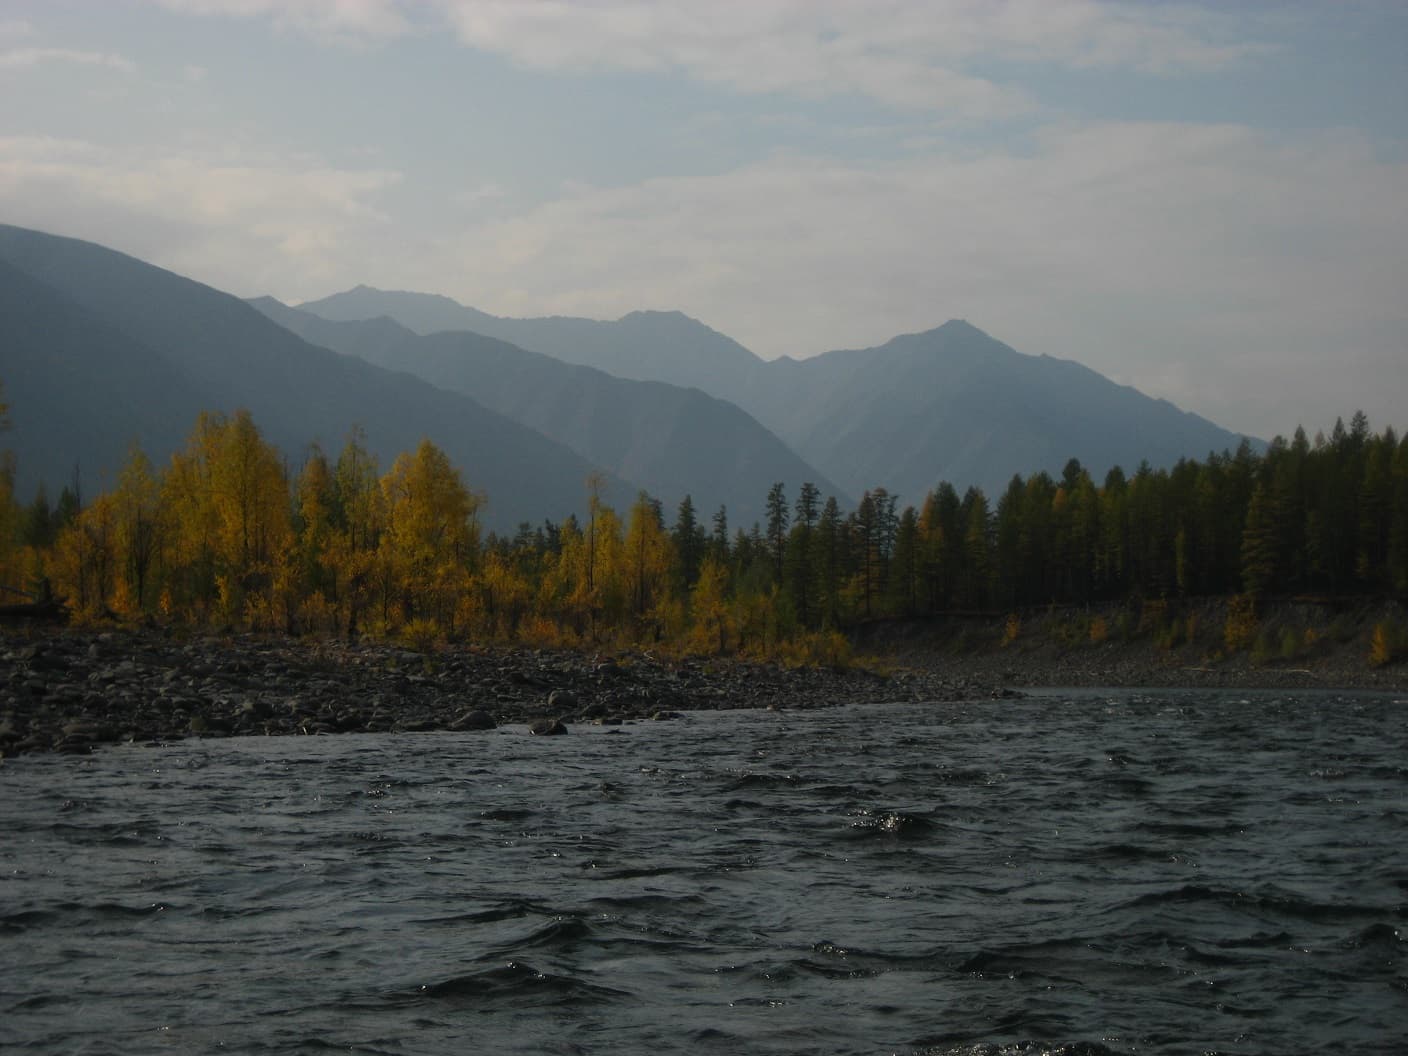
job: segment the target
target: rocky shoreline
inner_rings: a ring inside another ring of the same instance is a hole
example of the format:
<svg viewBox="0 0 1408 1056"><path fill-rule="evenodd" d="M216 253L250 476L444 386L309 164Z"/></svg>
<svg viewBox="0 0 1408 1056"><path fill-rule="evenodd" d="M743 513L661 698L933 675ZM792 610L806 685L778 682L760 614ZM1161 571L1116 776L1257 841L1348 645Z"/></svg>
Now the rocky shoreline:
<svg viewBox="0 0 1408 1056"><path fill-rule="evenodd" d="M527 724L530 733L566 733L573 723L611 724L673 717L686 710L749 708L814 708L905 700L961 700L1004 694L979 680L914 670L881 675L860 669L796 668L731 660L666 661L645 653L595 657L571 652L495 647L452 647L421 653L387 643L295 640L249 635L174 638L156 630L64 631L0 637L0 757L36 752L87 753L104 744L161 742L195 736L280 735L492 729L502 724Z"/></svg>
<svg viewBox="0 0 1408 1056"><path fill-rule="evenodd" d="M1013 688L1058 687L1344 689L1408 692L1408 673L1399 665L1374 671L1338 655L1300 664L1256 665L1241 657L1209 666L1192 652L1159 652L1133 645L1065 650L1047 646L977 651L960 656L892 641L884 651L895 668L884 675L859 666L842 670L721 659L663 659L646 652L596 657L570 651L486 646L446 647L422 653L384 642L308 641L253 635L175 637L159 629L27 631L0 635L0 758L34 752L87 753L105 744L165 742L190 737L480 730L515 724L535 733L565 733L576 723L614 724L671 718L690 710L818 708L903 701L949 701L1021 696Z"/></svg>

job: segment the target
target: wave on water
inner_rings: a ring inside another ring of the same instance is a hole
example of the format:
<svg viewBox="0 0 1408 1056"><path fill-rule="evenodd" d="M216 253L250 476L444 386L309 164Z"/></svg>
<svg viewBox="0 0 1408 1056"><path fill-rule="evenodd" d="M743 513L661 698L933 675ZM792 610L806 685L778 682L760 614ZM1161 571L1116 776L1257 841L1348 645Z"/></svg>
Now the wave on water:
<svg viewBox="0 0 1408 1056"><path fill-rule="evenodd" d="M409 996L418 999L453 1002L457 1004L528 1007L571 1005L580 1002L597 1002L631 997L630 992L589 982L569 976L543 972L521 962L511 961L501 966L421 986Z"/></svg>
<svg viewBox="0 0 1408 1056"><path fill-rule="evenodd" d="M907 703L823 712L699 714L690 723L622 725L618 737L407 735L202 740L177 746L7 760L0 779L0 1050L8 1053L307 1052L444 1056L466 1052L643 1056L682 1051L731 1056L1177 1056L1400 1052L1408 1019L1408 779L1402 709L1388 700L1105 692L950 705Z"/></svg>

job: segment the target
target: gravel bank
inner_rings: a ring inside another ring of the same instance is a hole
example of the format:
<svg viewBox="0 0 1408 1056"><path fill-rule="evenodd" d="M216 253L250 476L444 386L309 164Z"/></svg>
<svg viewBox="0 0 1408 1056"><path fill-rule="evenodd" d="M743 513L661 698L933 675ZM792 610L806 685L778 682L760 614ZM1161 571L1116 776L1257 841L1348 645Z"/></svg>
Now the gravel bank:
<svg viewBox="0 0 1408 1056"><path fill-rule="evenodd" d="M382 643L306 642L255 636L201 637L181 641L156 631L58 632L0 637L0 755L49 751L85 753L105 743L166 741L192 736L281 735L484 729L507 723L527 723L537 732L566 732L574 722L612 723L667 718L686 709L811 708L902 700L952 700L1001 695L988 681L927 671L902 671L884 677L860 670L797 669L727 660L664 662L642 653L608 658L558 651L464 647L421 653Z"/></svg>

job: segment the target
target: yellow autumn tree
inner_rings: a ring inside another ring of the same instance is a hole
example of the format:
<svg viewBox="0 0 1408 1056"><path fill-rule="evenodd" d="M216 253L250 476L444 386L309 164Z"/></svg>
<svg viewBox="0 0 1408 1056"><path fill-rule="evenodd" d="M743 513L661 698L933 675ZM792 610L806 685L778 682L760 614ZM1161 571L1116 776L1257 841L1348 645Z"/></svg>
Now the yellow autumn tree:
<svg viewBox="0 0 1408 1056"><path fill-rule="evenodd" d="M671 599L670 589L674 558L674 546L665 526L660 505L642 490L632 508L622 556L625 562L623 570L625 592L638 635L648 630L657 639L662 636L667 624L672 623L669 612Z"/></svg>
<svg viewBox="0 0 1408 1056"><path fill-rule="evenodd" d="M117 559L119 570L117 597L113 606L120 613L131 615L149 611L155 603L168 535L166 520L161 502L161 489L149 459L139 446L134 445L119 476L117 489L112 496L116 526Z"/></svg>
<svg viewBox="0 0 1408 1056"><path fill-rule="evenodd" d="M360 631L359 623L376 592L380 538L385 525L385 500L379 481L377 461L365 448L365 434L355 426L336 463L331 513L334 529L328 541L325 564L333 580L333 596L340 625L353 637Z"/></svg>
<svg viewBox="0 0 1408 1056"><path fill-rule="evenodd" d="M210 476L215 508L217 548L223 568L243 592L260 588L290 535L288 484L278 451L264 440L248 411L241 410L223 424L217 434Z"/></svg>
<svg viewBox="0 0 1408 1056"><path fill-rule="evenodd" d="M429 440L422 440L414 454L401 454L381 482L387 515L387 527L382 537L379 555L385 574L385 587L393 591L401 620L428 618L439 622L444 630L452 631L458 597L468 586L468 575L478 550L479 532L476 517L481 500L464 486L459 474L446 455Z"/></svg>
<svg viewBox="0 0 1408 1056"><path fill-rule="evenodd" d="M601 475L593 474L588 480L588 513L586 524L580 528L570 519L561 530L561 550L553 576L555 587L553 594L560 599L562 613L576 635L596 640L619 626L627 605L627 593L624 578L624 546L619 519L614 510L600 500Z"/></svg>
<svg viewBox="0 0 1408 1056"><path fill-rule="evenodd" d="M486 635L511 639L516 637L521 623L530 611L534 595L528 579L512 560L499 552L495 551L486 554L474 578L478 603L479 630Z"/></svg>
<svg viewBox="0 0 1408 1056"><path fill-rule="evenodd" d="M174 612L203 621L209 617L217 592L216 512L210 473L224 419L204 412L199 417L184 449L175 453L161 483L161 503L169 519L171 534L171 569L168 578L169 595Z"/></svg>
<svg viewBox="0 0 1408 1056"><path fill-rule="evenodd" d="M314 443L295 486L295 522L296 542L291 549L291 557L279 578L280 597L296 607L296 620L309 630L334 630L336 622L335 614L338 598L337 582L331 559L335 529L334 519L335 483L332 467L320 446Z"/></svg>
<svg viewBox="0 0 1408 1056"><path fill-rule="evenodd" d="M713 554L705 557L700 567L699 575L690 595L690 611L693 623L690 645L701 651L723 654L728 650L732 625L731 608L728 597L728 570Z"/></svg>
<svg viewBox="0 0 1408 1056"><path fill-rule="evenodd" d="M245 617L248 604L266 608L270 605L275 570L291 538L290 505L287 482L278 451L264 440L248 411L238 411L234 418L202 412L184 450L175 454L163 481L162 498L171 518L173 577L179 604L190 606L198 618L207 619L217 604L222 618L231 621Z"/></svg>
<svg viewBox="0 0 1408 1056"><path fill-rule="evenodd" d="M119 561L117 504L110 495L101 495L80 513L61 533L55 544L52 568L60 591L82 618L107 615L117 582Z"/></svg>
<svg viewBox="0 0 1408 1056"><path fill-rule="evenodd" d="M591 546L594 587L592 596L594 601L593 616L600 630L612 632L621 627L628 609L628 596L624 542L620 519L613 508L603 505L598 509L594 537L595 546Z"/></svg>

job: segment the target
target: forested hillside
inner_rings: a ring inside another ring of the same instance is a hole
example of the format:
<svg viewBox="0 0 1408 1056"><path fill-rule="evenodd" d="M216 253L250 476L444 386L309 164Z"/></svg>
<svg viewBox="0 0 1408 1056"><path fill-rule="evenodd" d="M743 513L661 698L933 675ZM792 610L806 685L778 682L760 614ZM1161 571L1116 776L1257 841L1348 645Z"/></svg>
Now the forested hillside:
<svg viewBox="0 0 1408 1056"><path fill-rule="evenodd" d="M134 450L114 489L83 504L75 494L22 502L11 493L12 468L3 477L0 582L39 595L60 594L82 619L114 616L282 631L488 638L555 644L652 643L705 652L834 657L845 650L836 632L881 616L925 617L1126 600L1153 603L1206 595L1238 595L1238 617L1254 621L1258 600L1288 595L1402 597L1408 593L1408 445L1389 428L1375 435L1362 414L1311 441L1301 429L1260 456L1249 448L1166 469L1112 470L1098 483L1073 459L1058 480L1045 473L1015 478L994 502L980 490L939 485L920 505L901 507L885 489L869 489L851 512L809 484L790 497L779 483L768 491L764 523L732 527L725 511L698 511L688 497L669 513L645 491L626 510L613 508L592 479L585 481L584 516L521 526L514 534L483 534L475 495L443 452L427 441L383 469L355 436L335 459L315 448L295 473L246 413L202 416L184 447L162 468ZM1401 628L1386 629L1380 655L1386 660L1408 648Z"/></svg>

